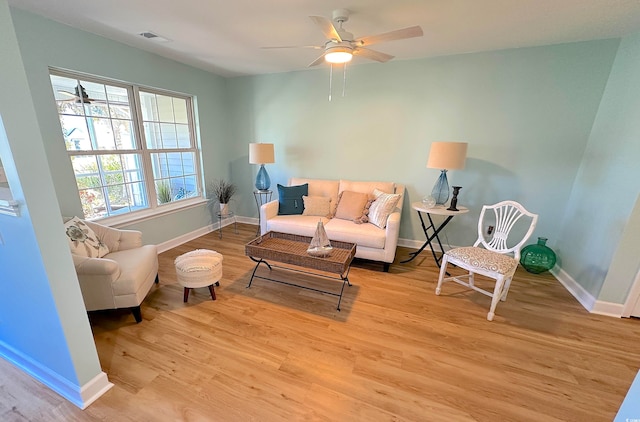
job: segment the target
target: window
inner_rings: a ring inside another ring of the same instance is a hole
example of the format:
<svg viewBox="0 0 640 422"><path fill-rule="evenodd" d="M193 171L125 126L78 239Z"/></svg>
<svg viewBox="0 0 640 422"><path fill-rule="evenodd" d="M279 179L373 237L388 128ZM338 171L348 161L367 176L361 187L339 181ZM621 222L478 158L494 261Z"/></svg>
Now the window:
<svg viewBox="0 0 640 422"><path fill-rule="evenodd" d="M175 207L174 203L202 196L198 152L195 141L192 99L188 96L67 73L52 71L50 77L55 97L66 148L70 157L85 218L90 220L109 217L146 209L150 210Z"/></svg>

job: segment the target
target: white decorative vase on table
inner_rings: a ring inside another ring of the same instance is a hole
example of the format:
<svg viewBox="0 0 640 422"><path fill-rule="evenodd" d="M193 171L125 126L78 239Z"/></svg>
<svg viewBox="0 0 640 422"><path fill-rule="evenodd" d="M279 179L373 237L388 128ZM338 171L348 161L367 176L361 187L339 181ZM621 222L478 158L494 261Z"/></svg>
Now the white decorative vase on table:
<svg viewBox="0 0 640 422"><path fill-rule="evenodd" d="M227 203L220 203L220 215L223 216L228 216L229 214L229 204Z"/></svg>

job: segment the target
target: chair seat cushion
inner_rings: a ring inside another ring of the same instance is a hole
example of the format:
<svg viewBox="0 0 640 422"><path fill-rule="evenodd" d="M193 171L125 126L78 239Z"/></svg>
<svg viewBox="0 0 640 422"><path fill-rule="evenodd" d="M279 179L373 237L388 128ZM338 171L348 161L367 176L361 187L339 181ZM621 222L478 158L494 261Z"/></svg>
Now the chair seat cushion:
<svg viewBox="0 0 640 422"><path fill-rule="evenodd" d="M114 296L135 294L139 289L151 276L155 277L155 272L157 272L157 249L155 245L145 245L139 248L114 252L107 254L105 258L113 260L117 262L121 271L120 277L114 282L112 287Z"/></svg>
<svg viewBox="0 0 640 422"><path fill-rule="evenodd" d="M518 261L509 256L478 247L459 247L446 252L447 256L473 267L494 272L505 275L512 273L518 265Z"/></svg>

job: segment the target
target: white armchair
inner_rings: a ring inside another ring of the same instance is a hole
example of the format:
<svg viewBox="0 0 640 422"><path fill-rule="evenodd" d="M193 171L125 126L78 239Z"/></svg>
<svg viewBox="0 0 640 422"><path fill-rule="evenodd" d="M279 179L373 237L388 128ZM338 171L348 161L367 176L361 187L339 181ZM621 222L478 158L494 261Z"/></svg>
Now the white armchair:
<svg viewBox="0 0 640 422"><path fill-rule="evenodd" d="M154 281L158 284L158 264L157 247L153 245L142 245L142 233L138 231L117 229L86 221L85 224L93 230L100 241L108 247L109 253L100 258L93 258L72 254L84 301L87 311L107 309L130 308L137 323L142 321L140 305L153 285Z"/></svg>

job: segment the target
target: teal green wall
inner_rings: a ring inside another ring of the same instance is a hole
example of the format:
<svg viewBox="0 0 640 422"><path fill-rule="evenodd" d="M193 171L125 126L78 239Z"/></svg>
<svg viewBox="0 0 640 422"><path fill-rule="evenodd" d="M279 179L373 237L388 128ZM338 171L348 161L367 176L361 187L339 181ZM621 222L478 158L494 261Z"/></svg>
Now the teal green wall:
<svg viewBox="0 0 640 422"><path fill-rule="evenodd" d="M75 187L75 181L63 140L49 78L49 67L68 69L137 84L170 90L196 96L196 105L199 118L198 127L204 165L204 181L222 177L230 178L229 148L232 144L229 137L225 79L212 74L92 34L77 30L20 10L12 9L12 14L40 126L62 215L82 215L82 210ZM210 224L210 217L204 205L194 209L171 214L126 227L135 229L144 227L144 242L149 243L160 243Z"/></svg>
<svg viewBox="0 0 640 422"><path fill-rule="evenodd" d="M616 303L624 303L640 263L637 244L640 233L637 228L637 223L627 228L630 216L640 191L640 166L638 162L640 155L640 33L622 39L590 137L566 210L557 248L562 260L562 267L588 291L599 300ZM615 251L619 249L622 254L627 248L631 248L631 259L618 259L612 274L607 276ZM619 244L624 230L629 230L627 243L621 250Z"/></svg>
<svg viewBox="0 0 640 422"><path fill-rule="evenodd" d="M605 40L418 60L356 65L348 68L346 96L341 98L342 74L334 74L333 100L328 102L329 68L324 66L308 71L230 79L229 84L229 102L233 119L235 146L229 161L235 163L243 197L249 197L257 167L247 164L247 143L256 141L276 143L276 163L268 166L273 184L284 183L292 176L370 180L391 180L408 186L406 205L430 193L439 171L425 168L431 141L469 141L467 164L465 170L449 172L450 183L463 186L458 203L473 209L470 213L456 218L445 231L451 245L465 245L475 241L477 220L482 204L513 198L541 216L535 235L547 236L552 247L558 240L565 208L589 138L589 134L620 40ZM416 213L405 205L400 236L405 239L424 239ZM255 205L248 203L239 212L244 215L255 215Z"/></svg>
<svg viewBox="0 0 640 422"><path fill-rule="evenodd" d="M47 375L45 382L61 383L76 393L66 397L79 405L81 386L101 373L101 369L61 220L44 146L10 14L6 0L0 0L0 127L0 154L14 198L21 203L20 217L0 215L0 353L24 369Z"/></svg>

